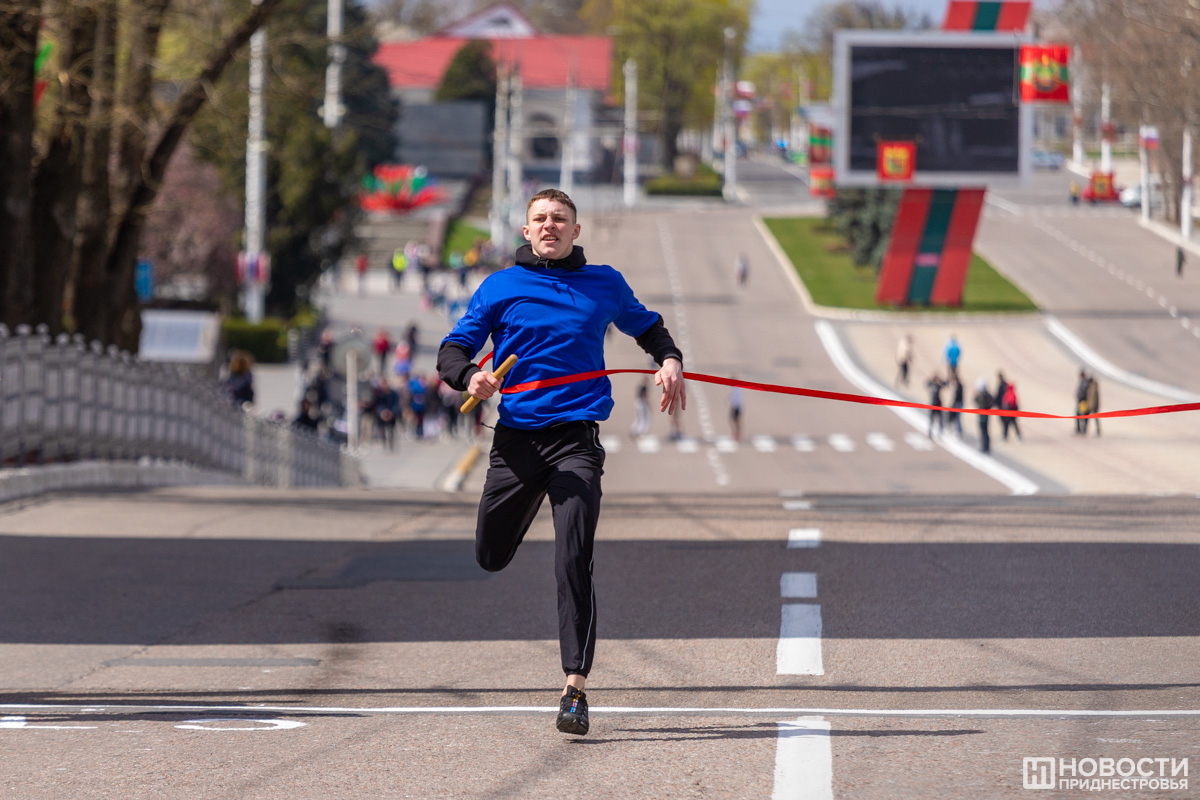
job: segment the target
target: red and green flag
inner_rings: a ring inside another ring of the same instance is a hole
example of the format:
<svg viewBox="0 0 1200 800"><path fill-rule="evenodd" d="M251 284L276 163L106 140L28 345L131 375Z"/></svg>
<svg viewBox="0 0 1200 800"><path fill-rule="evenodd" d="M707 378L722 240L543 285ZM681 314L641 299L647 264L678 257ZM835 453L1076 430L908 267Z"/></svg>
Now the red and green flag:
<svg viewBox="0 0 1200 800"><path fill-rule="evenodd" d="M943 31L964 32L1024 32L1030 12L1032 3L1028 0L949 0L943 26Z"/></svg>
<svg viewBox="0 0 1200 800"><path fill-rule="evenodd" d="M832 130L821 126L813 126L810 133L809 152L809 164L829 164L832 160Z"/></svg>
<svg viewBox="0 0 1200 800"><path fill-rule="evenodd" d="M1069 104L1069 77L1068 66L1071 48L1067 45L1027 45L1020 48L1021 77L1020 81L1022 102L1056 103Z"/></svg>

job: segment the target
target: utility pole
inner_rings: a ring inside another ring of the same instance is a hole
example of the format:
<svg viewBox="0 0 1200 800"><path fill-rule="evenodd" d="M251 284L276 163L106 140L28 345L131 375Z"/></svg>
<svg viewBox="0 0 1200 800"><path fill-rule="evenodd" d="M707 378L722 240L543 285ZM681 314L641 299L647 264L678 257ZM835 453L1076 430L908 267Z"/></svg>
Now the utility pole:
<svg viewBox="0 0 1200 800"><path fill-rule="evenodd" d="M1181 234L1185 240L1190 240L1193 226L1192 208L1193 202L1193 132L1190 116L1188 122L1183 131L1182 160L1182 187L1180 209Z"/></svg>
<svg viewBox="0 0 1200 800"><path fill-rule="evenodd" d="M724 176L723 197L728 202L734 202L737 198L736 185L737 181L736 172L737 148L736 121L732 105L733 87L733 73L731 53L732 45L736 32L733 27L725 27L724 32L725 42L724 75L722 99L724 115Z"/></svg>
<svg viewBox="0 0 1200 800"><path fill-rule="evenodd" d="M262 322L264 311L266 208L266 154L264 101L266 34L265 27L259 27L250 39L249 118L246 158L245 245L243 278L244 286L244 308L248 322L257 323ZM255 5L259 5L262 0L255 0Z"/></svg>
<svg viewBox="0 0 1200 800"><path fill-rule="evenodd" d="M574 66L574 59L572 58L565 95L565 108L564 121L560 143L560 175L559 186L560 190L569 195L573 193L574 157L574 129L576 96L575 85L576 78Z"/></svg>
<svg viewBox="0 0 1200 800"><path fill-rule="evenodd" d="M509 223L512 229L520 228L524 223L524 206L519 195L522 191L523 175L523 152L524 138L522 114L523 96L522 80L518 62L510 78L511 95L508 146L508 181L509 203Z"/></svg>
<svg viewBox="0 0 1200 800"><path fill-rule="evenodd" d="M1085 158L1082 134L1082 94L1078 89L1078 83L1074 79L1080 75L1080 64L1079 47L1077 43L1071 49L1073 62L1069 73L1075 84L1071 89L1072 109L1072 161L1076 164L1082 166Z"/></svg>
<svg viewBox="0 0 1200 800"><path fill-rule="evenodd" d="M508 249L510 242L508 222L508 196L506 182L508 151L509 78L507 69L501 69L498 75L493 140L493 164L491 209L490 213L492 246L501 254Z"/></svg>
<svg viewBox="0 0 1200 800"><path fill-rule="evenodd" d="M625 100L623 150L624 206L631 208L637 203L637 189L638 153L639 149L637 109L638 75L636 61L628 58L623 67L625 83Z"/></svg>
<svg viewBox="0 0 1200 800"><path fill-rule="evenodd" d="M1111 90L1109 82L1105 80L1102 84L1101 105L1101 154L1100 173L1112 173L1112 145L1111 138L1112 134L1111 117Z"/></svg>
<svg viewBox="0 0 1200 800"><path fill-rule="evenodd" d="M329 63L327 67L325 94L323 110L323 120L326 127L332 129L339 129L343 114L341 92L342 70L346 55L346 48L342 42L344 10L343 0L328 0L327 37L329 41Z"/></svg>

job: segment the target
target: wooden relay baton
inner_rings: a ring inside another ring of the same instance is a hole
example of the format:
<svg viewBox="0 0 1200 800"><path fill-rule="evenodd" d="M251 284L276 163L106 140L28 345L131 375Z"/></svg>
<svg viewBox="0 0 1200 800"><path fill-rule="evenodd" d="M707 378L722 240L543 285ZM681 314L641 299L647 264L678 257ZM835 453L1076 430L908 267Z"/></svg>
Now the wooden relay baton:
<svg viewBox="0 0 1200 800"><path fill-rule="evenodd" d="M516 355L513 354L508 356L505 360L492 374L498 379L503 378L506 373L516 364L518 359ZM469 413L480 401L478 397L471 396L460 406L460 413L465 414Z"/></svg>

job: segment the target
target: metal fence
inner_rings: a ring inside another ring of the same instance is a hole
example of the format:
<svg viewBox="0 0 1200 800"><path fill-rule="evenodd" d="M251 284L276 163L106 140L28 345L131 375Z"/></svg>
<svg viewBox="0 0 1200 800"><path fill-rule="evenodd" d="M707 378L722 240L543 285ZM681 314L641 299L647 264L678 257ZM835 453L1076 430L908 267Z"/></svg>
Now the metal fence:
<svg viewBox="0 0 1200 800"><path fill-rule="evenodd" d="M120 460L163 459L236 474L253 483L277 487L358 485L362 482L359 461L340 447L289 427L257 418L228 402L215 383L199 381L182 369L163 364L142 362L112 346L106 349L97 342L87 343L81 335L50 337L44 325L34 332L27 326L18 326L15 335L0 323L0 461L9 466L94 459Z"/></svg>

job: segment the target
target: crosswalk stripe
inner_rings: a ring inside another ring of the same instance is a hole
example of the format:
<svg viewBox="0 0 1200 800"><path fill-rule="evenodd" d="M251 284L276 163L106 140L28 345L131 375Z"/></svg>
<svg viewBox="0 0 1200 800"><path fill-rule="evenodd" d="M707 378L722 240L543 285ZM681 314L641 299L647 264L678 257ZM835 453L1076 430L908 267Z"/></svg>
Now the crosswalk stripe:
<svg viewBox="0 0 1200 800"><path fill-rule="evenodd" d="M654 436L644 435L638 437L636 442L639 452L644 453L657 453L660 448L660 443L658 437Z"/></svg>
<svg viewBox="0 0 1200 800"><path fill-rule="evenodd" d="M792 440L793 445L796 450L800 452L813 452L815 448L813 440L806 436L795 436Z"/></svg>
<svg viewBox="0 0 1200 800"><path fill-rule="evenodd" d="M895 444L885 433L873 432L867 435L866 440L868 445L881 452L893 452Z"/></svg>
<svg viewBox="0 0 1200 800"><path fill-rule="evenodd" d="M928 438L914 431L905 433L904 438L907 443L916 450L925 451L930 451L934 449L934 445Z"/></svg>
<svg viewBox="0 0 1200 800"><path fill-rule="evenodd" d="M838 433L828 435L828 444L839 452L851 452L856 448L853 441L848 435Z"/></svg>
<svg viewBox="0 0 1200 800"><path fill-rule="evenodd" d="M759 435L752 438L752 444L757 451L765 453L771 453L776 451L777 447L777 443L774 437L763 435Z"/></svg>

